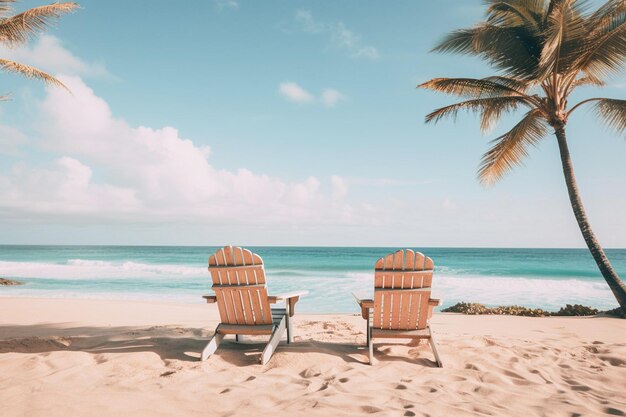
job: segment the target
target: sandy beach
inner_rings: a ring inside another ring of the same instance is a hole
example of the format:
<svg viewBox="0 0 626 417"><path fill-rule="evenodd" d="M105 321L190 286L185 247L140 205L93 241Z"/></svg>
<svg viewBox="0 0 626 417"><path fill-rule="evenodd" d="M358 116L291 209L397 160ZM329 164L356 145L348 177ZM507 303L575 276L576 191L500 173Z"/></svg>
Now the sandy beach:
<svg viewBox="0 0 626 417"><path fill-rule="evenodd" d="M377 365L367 365L363 320L357 315L295 315L295 345L282 344L268 366L257 364L262 345L252 340L240 344L228 339L209 361L199 362L199 353L219 320L215 306L74 299L45 299L1 298L0 303L0 415L5 416L63 416L274 415L356 415L457 416L474 415L515 416L573 416L626 415L626 320L607 318L536 318L435 314L432 320L445 368L436 368L428 345L407 346L398 340L376 346Z"/></svg>

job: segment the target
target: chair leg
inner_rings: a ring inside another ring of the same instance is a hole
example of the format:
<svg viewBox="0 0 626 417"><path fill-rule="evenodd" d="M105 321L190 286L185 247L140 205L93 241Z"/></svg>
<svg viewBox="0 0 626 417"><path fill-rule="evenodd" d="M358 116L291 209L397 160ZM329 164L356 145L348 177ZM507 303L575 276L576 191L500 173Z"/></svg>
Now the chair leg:
<svg viewBox="0 0 626 417"><path fill-rule="evenodd" d="M374 365L373 343L372 337L372 328L368 326L367 334L368 346L368 356L370 365Z"/></svg>
<svg viewBox="0 0 626 417"><path fill-rule="evenodd" d="M293 343L292 322L291 324L290 313L290 309L288 301L286 304L286 313L285 318L286 322L287 342L289 344Z"/></svg>
<svg viewBox="0 0 626 417"><path fill-rule="evenodd" d="M268 343L262 353L261 358L261 364L264 365L270 360L277 347L280 340L283 334L286 330L286 318L283 316L280 322L272 334Z"/></svg>
<svg viewBox="0 0 626 417"><path fill-rule="evenodd" d="M429 342L430 344L435 357L436 362L438 367L443 367L443 364L440 358L437 350L436 343L433 336L432 330L428 329L430 330L430 335Z"/></svg>
<svg viewBox="0 0 626 417"><path fill-rule="evenodd" d="M203 350L201 354L201 361L204 361L208 359L217 349L222 340L223 340L224 336L223 334L215 333L216 334L212 337Z"/></svg>

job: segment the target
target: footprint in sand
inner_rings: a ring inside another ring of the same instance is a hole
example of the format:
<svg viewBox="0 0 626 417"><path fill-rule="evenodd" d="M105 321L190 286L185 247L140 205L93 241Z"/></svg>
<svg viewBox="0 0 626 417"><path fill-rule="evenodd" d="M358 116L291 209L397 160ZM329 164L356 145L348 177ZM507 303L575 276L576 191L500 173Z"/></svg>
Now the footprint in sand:
<svg viewBox="0 0 626 417"><path fill-rule="evenodd" d="M167 371L165 372L161 374L160 373L160 377L165 377L170 376L176 373L176 371Z"/></svg>
<svg viewBox="0 0 626 417"><path fill-rule="evenodd" d="M378 413L383 411L383 409L377 407L369 406L362 406L361 408L363 412L370 414L373 414Z"/></svg>
<svg viewBox="0 0 626 417"><path fill-rule="evenodd" d="M617 409L609 407L604 410L606 414L617 416L626 416L626 414L624 411Z"/></svg>
<svg viewBox="0 0 626 417"><path fill-rule="evenodd" d="M623 359L611 356L606 356L602 355L604 356L599 356L599 357L602 361L609 362L610 365L615 366L621 366L626 364L626 363Z"/></svg>
<svg viewBox="0 0 626 417"><path fill-rule="evenodd" d="M257 379L256 378L255 376L251 376L249 377L244 381L247 382Z"/></svg>
<svg viewBox="0 0 626 417"><path fill-rule="evenodd" d="M345 377L344 378L340 378L339 381L339 382L344 383L348 382L349 380L349 378Z"/></svg>
<svg viewBox="0 0 626 417"><path fill-rule="evenodd" d="M400 390L406 390L407 388L407 386L402 384L398 384L395 388L395 389Z"/></svg>
<svg viewBox="0 0 626 417"><path fill-rule="evenodd" d="M220 394L224 394L229 392L232 390L229 388L227 388L225 389L220 392Z"/></svg>

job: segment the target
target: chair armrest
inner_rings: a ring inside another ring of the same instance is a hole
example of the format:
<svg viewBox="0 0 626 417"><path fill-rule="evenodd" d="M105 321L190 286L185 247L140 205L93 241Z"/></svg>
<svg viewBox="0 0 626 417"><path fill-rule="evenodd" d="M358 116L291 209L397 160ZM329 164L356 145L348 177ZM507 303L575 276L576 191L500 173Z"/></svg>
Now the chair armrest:
<svg viewBox="0 0 626 417"><path fill-rule="evenodd" d="M308 294L308 291L294 291L296 292L285 293L274 296L269 296L268 300L270 304L274 304L280 301L285 300L286 304L289 309L289 317L292 317L295 313L295 305L301 296Z"/></svg>
<svg viewBox="0 0 626 417"><path fill-rule="evenodd" d="M352 293L353 296L361 308L361 312L362 316L364 319L368 319L369 315L369 309L374 307L374 302L372 299L366 298L362 298L358 295L356 293Z"/></svg>
<svg viewBox="0 0 626 417"><path fill-rule="evenodd" d="M216 303L217 301L217 296L213 295L204 295L206 296L201 297L205 299L207 303Z"/></svg>
<svg viewBox="0 0 626 417"><path fill-rule="evenodd" d="M430 298L428 304L428 318L430 319L432 316L434 308L441 305L442 304L442 300L438 299L434 299Z"/></svg>

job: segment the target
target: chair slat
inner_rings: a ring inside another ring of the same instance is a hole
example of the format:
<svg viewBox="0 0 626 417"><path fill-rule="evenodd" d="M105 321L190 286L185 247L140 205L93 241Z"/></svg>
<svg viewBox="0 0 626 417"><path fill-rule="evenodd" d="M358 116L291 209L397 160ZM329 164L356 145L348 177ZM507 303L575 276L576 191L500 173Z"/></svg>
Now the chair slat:
<svg viewBox="0 0 626 417"><path fill-rule="evenodd" d="M392 309L391 316L392 314L391 320L390 329L398 329L400 325L401 311L401 305L402 293L394 291L395 292L390 292L392 299Z"/></svg>
<svg viewBox="0 0 626 417"><path fill-rule="evenodd" d="M404 268L406 270L413 270L415 266L415 252L407 248L406 253Z"/></svg>
<svg viewBox="0 0 626 417"><path fill-rule="evenodd" d="M392 273L392 287L395 288L403 288L403 283L405 275L404 271L400 270Z"/></svg>
<svg viewBox="0 0 626 417"><path fill-rule="evenodd" d="M419 252L416 252L415 255L415 259L414 270L423 270L424 268L424 258L425 258L423 254Z"/></svg>
<svg viewBox="0 0 626 417"><path fill-rule="evenodd" d="M251 289L241 289L241 293L243 300L243 305L245 317L245 324L251 325L255 324L254 315L250 298Z"/></svg>
<svg viewBox="0 0 626 417"><path fill-rule="evenodd" d="M382 311L383 293L381 292L376 292L374 296L374 311L373 324L374 328L382 328Z"/></svg>
<svg viewBox="0 0 626 417"><path fill-rule="evenodd" d="M250 291L250 297L253 311L254 315L254 320L255 324L261 324L263 323L263 319L261 311L261 305L259 293L258 291Z"/></svg>
<svg viewBox="0 0 626 417"><path fill-rule="evenodd" d="M428 300L429 296L425 298L424 294L421 294L420 306L420 310L419 317L417 325L417 329L422 329L426 328L428 319Z"/></svg>
<svg viewBox="0 0 626 417"><path fill-rule="evenodd" d="M404 253L405 252L401 250L399 250L394 253L393 267L391 267L395 270L403 270Z"/></svg>
<svg viewBox="0 0 626 417"><path fill-rule="evenodd" d="M392 294L389 292L382 292L383 301L383 305L382 324L381 328L386 329L390 329L391 317L391 298Z"/></svg>
<svg viewBox="0 0 626 417"><path fill-rule="evenodd" d="M405 329L409 328L408 325L409 321L410 305L410 300L413 293L404 293L402 296L401 313L400 320L398 328Z"/></svg>
<svg viewBox="0 0 626 417"><path fill-rule="evenodd" d="M227 321L228 320L228 316L227 311L225 305L224 296L222 295L217 295L216 291L217 304L220 317L222 321L226 320Z"/></svg>
<svg viewBox="0 0 626 417"><path fill-rule="evenodd" d="M375 269L378 270L383 269L384 265L384 258L379 258L381 259L378 259L375 265Z"/></svg>
<svg viewBox="0 0 626 417"><path fill-rule="evenodd" d="M231 291L233 295L234 304L237 324L246 324L245 319L243 303L242 294L244 289L232 289Z"/></svg>
<svg viewBox="0 0 626 417"><path fill-rule="evenodd" d="M389 270L393 269L393 262L394 254L390 254L385 257L385 261L384 266L385 270Z"/></svg>
<svg viewBox="0 0 626 417"><path fill-rule="evenodd" d="M434 269L434 263L432 259L428 257L426 257L425 260L424 269Z"/></svg>
<svg viewBox="0 0 626 417"><path fill-rule="evenodd" d="M408 321L407 325L407 329L416 329L418 320L420 299L421 299L419 293L412 293L410 303L410 312Z"/></svg>

